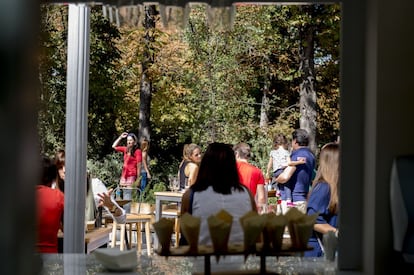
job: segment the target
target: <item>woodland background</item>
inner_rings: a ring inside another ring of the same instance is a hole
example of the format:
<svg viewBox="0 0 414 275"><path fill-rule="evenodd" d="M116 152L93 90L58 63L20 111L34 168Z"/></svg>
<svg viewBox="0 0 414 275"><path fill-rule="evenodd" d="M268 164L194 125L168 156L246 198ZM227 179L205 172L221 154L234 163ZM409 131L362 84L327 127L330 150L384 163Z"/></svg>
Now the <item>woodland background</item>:
<svg viewBox="0 0 414 275"><path fill-rule="evenodd" d="M206 6L199 5L192 8L187 24L181 26L172 12L168 14L168 27L162 24L158 5L122 10L121 24L117 25L104 16L101 5L91 9L89 97L88 132L88 169L109 186L116 185L120 176L122 164L122 155L114 152L111 145L121 132L126 131L147 137L151 143L150 149L152 182L149 189L156 183L166 184L169 174L176 174L182 157L182 150L185 143L196 143L205 148L209 143L214 141L234 144L243 141L251 145L253 154L251 161L265 172L274 135L281 132L290 138L294 128L306 128L311 135L311 148L317 154L320 147L327 142L338 140L339 128L340 8L339 4L321 5L258 6L238 4L236 10L233 27L221 28L206 17ZM46 5L41 7L41 27L39 63L40 101L38 124L40 143L40 153L50 156L65 145L66 72L68 7L64 5Z"/></svg>

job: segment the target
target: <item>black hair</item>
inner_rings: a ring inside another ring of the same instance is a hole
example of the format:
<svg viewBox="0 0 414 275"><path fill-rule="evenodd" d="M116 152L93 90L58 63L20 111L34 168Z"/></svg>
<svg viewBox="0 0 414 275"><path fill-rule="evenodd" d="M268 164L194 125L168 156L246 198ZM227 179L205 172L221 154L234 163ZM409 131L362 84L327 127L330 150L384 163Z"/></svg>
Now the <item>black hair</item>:
<svg viewBox="0 0 414 275"><path fill-rule="evenodd" d="M234 189L244 191L239 179L234 152L231 145L222 143L211 143L207 148L205 153L201 161L197 178L195 182L191 187L194 191L201 191L206 190L210 185L215 192L222 194L231 194Z"/></svg>
<svg viewBox="0 0 414 275"><path fill-rule="evenodd" d="M300 146L308 146L309 144L309 135L307 131L303 129L297 129L293 132L292 136L292 140L296 140L296 141L299 145Z"/></svg>
<svg viewBox="0 0 414 275"><path fill-rule="evenodd" d="M40 185L51 186L53 181L56 179L57 170L54 161L47 157L43 157L42 160L42 173L40 179Z"/></svg>

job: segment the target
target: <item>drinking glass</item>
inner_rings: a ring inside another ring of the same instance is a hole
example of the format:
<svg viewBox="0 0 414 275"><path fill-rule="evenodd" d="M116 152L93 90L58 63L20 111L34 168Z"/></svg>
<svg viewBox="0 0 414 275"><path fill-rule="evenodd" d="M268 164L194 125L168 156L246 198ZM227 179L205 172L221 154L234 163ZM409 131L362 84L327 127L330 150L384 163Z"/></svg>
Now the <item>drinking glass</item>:
<svg viewBox="0 0 414 275"><path fill-rule="evenodd" d="M177 177L174 177L172 183L173 181L173 188L174 192L175 192L179 191L180 187L180 185L179 181Z"/></svg>

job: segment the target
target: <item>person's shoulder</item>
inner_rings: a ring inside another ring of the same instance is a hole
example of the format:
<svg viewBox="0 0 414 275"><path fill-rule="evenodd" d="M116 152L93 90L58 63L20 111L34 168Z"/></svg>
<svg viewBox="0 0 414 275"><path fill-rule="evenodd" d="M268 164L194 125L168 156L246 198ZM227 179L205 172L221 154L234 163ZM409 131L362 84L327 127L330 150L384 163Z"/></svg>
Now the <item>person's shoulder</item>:
<svg viewBox="0 0 414 275"><path fill-rule="evenodd" d="M324 181L320 181L320 182L315 183L313 187L311 188L315 191L324 192L329 192L330 188L329 184L328 183Z"/></svg>

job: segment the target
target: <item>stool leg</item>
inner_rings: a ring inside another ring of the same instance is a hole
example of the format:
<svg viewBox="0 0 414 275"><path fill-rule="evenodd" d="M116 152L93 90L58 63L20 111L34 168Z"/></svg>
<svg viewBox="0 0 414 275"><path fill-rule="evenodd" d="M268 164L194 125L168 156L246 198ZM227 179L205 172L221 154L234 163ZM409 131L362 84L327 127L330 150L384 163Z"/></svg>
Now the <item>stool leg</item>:
<svg viewBox="0 0 414 275"><path fill-rule="evenodd" d="M179 218L177 218L179 217L175 218L175 241L176 239L175 243L175 247L178 247L179 246L180 230Z"/></svg>
<svg viewBox="0 0 414 275"><path fill-rule="evenodd" d="M116 221L113 221L112 228L112 232L111 247L114 248L116 244L116 237L117 225Z"/></svg>
<svg viewBox="0 0 414 275"><path fill-rule="evenodd" d="M129 247L132 248L132 227L133 223L129 223Z"/></svg>
<svg viewBox="0 0 414 275"><path fill-rule="evenodd" d="M138 252L140 256L141 254L142 247L142 243L141 226L141 222L137 222L136 225L137 241L137 252Z"/></svg>
<svg viewBox="0 0 414 275"><path fill-rule="evenodd" d="M146 241L147 249L147 255L150 256L151 256L151 246L152 248L151 242L151 238L150 223L148 220L145 224Z"/></svg>
<svg viewBox="0 0 414 275"><path fill-rule="evenodd" d="M120 236L120 250L123 251L125 250L125 224L120 224L121 229Z"/></svg>

